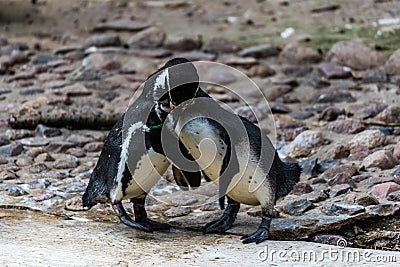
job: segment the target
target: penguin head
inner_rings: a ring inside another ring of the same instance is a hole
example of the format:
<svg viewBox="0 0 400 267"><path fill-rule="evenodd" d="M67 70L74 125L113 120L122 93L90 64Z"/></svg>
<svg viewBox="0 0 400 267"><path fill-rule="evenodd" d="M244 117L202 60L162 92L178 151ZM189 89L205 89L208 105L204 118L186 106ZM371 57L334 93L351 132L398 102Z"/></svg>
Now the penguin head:
<svg viewBox="0 0 400 267"><path fill-rule="evenodd" d="M149 84L150 94L153 99L156 103L156 108L159 108L161 112L169 113L174 108L182 103L195 97L199 87L199 77L195 66L188 60L184 58L175 58L170 60L155 73L150 76L146 82Z"/></svg>

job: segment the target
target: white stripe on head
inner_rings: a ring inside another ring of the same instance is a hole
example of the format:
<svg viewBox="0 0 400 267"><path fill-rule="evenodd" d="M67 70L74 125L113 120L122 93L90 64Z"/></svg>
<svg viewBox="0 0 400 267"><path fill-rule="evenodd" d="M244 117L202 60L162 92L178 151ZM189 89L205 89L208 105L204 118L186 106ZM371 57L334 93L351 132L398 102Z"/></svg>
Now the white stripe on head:
<svg viewBox="0 0 400 267"><path fill-rule="evenodd" d="M154 84L153 91L153 95L154 101L158 101L158 100L165 92L165 90L168 90L169 96L171 99L170 86L169 77L169 73L168 69L164 69L157 77ZM167 88L165 88L165 84L167 84Z"/></svg>

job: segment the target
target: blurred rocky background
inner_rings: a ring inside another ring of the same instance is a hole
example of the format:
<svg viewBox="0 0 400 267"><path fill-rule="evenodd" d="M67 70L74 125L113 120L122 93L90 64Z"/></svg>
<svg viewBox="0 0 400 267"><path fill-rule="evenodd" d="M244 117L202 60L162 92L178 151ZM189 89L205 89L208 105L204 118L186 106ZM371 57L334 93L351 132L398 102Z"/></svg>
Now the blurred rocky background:
<svg viewBox="0 0 400 267"><path fill-rule="evenodd" d="M109 204L99 204L89 211L82 209L80 200L98 156L108 129L126 109L132 96L147 76L172 57L214 61L233 66L251 77L269 101L276 129L276 147L290 160L299 160L304 170L300 181L289 195L276 203L281 216L272 223L271 240L303 240L333 244L343 237L354 247L399 250L400 167L400 6L397 0L373 0L331 1L319 0L186 1L177 0L155 1L77 1L51 1L39 0L34 4L27 0L1 0L0 8L0 209L27 210L83 221L118 222ZM172 182L168 172L152 192L159 199L177 206L149 199L148 208L151 217L167 221L178 228L199 231L203 225L221 214L216 203L195 207L217 190L212 185L193 192L180 192ZM243 205L235 226L228 232L241 235L254 231L259 222L259 209ZM254 119L249 107L235 96L215 87L206 87L212 96L233 108L237 113ZM248 104L262 120L270 119L262 108L262 100L252 97L252 92L243 88L241 94L250 100ZM229 73L210 73L213 81L229 87L241 81ZM274 136L273 124L263 130Z"/></svg>

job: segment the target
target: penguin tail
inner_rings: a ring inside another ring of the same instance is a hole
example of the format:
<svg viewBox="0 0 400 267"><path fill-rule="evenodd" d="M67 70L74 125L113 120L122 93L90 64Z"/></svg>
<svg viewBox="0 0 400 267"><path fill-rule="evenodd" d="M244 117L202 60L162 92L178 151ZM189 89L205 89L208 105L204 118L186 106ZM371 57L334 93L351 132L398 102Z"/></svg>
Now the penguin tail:
<svg viewBox="0 0 400 267"><path fill-rule="evenodd" d="M281 171L282 171L281 175L278 175L276 192L276 199L282 196L284 196L288 194L293 188L296 183L299 182L302 170L301 166L297 163L292 163L282 162L282 167Z"/></svg>
<svg viewBox="0 0 400 267"><path fill-rule="evenodd" d="M97 204L102 197L106 195L107 191L107 186L102 180L97 178L97 175L95 171L94 171L91 176L89 183L82 197L83 206L86 207L90 208Z"/></svg>

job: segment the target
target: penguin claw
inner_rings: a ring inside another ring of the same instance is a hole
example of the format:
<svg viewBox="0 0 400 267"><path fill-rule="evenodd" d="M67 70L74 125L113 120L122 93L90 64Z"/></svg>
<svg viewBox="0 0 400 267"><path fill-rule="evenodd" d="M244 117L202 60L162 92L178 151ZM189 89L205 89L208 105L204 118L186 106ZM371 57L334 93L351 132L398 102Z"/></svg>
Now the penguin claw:
<svg viewBox="0 0 400 267"><path fill-rule="evenodd" d="M268 239L269 234L269 230L265 228L261 227L257 229L257 231L249 235L243 236L241 239L243 244L254 243L258 244Z"/></svg>
<svg viewBox="0 0 400 267"><path fill-rule="evenodd" d="M123 223L126 225L139 230L147 232L152 232L152 229L146 225L144 225L134 221L130 217L126 212L122 204L123 203L117 203L112 205L113 208L117 214L122 223Z"/></svg>
<svg viewBox="0 0 400 267"><path fill-rule="evenodd" d="M137 221L135 222L141 225L146 228L151 229L151 231L166 230L170 230L172 226L166 223L159 222L148 219L144 219L146 220Z"/></svg>
<svg viewBox="0 0 400 267"><path fill-rule="evenodd" d="M232 217L226 214L223 214L219 219L206 224L203 230L203 234L214 233L223 233L231 228L233 223L235 219Z"/></svg>

